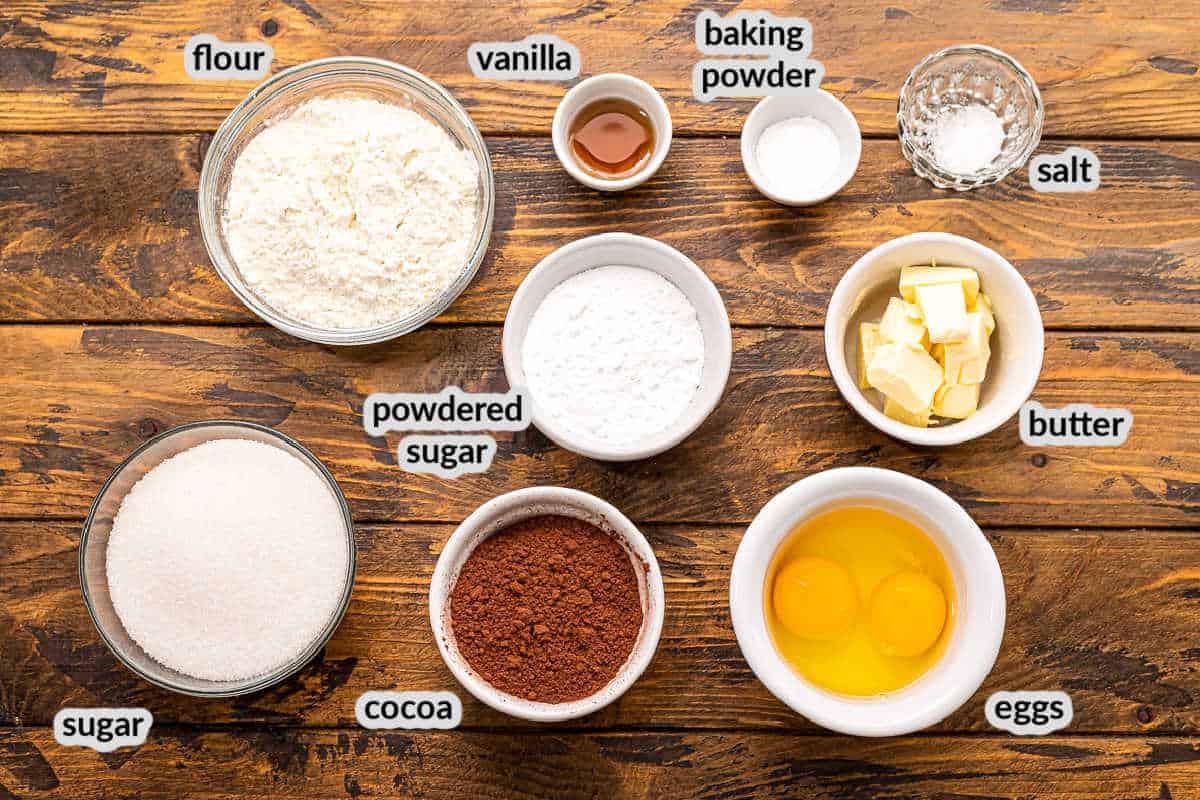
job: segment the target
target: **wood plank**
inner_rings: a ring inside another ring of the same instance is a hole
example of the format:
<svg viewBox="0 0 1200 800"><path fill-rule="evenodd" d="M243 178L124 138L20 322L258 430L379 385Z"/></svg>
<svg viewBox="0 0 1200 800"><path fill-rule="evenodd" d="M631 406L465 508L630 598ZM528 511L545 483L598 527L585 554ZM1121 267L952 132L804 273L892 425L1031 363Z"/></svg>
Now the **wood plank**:
<svg viewBox="0 0 1200 800"><path fill-rule="evenodd" d="M1103 161L1103 189L1091 195L1045 195L1031 190L1023 173L998 186L965 195L936 190L913 174L894 142L867 141L857 177L842 194L815 209L786 209L759 196L743 174L737 140L679 140L661 173L642 189L611 198L584 189L565 175L546 141L500 138L490 142L497 172L498 210L492 247L479 276L441 320L502 322L513 293L529 269L553 249L583 235L622 229L662 239L697 260L719 285L735 324L822 325L827 298L845 270L868 249L899 235L921 230L947 230L974 238L1006 255L1023 271L1038 297L1048 327L1197 328L1194 310L1200 296L1200 143L1089 143ZM205 253L198 228L196 186L204 142L203 137L0 136L0 320L29 321L245 322L253 319L220 280Z"/></svg>
<svg viewBox="0 0 1200 800"><path fill-rule="evenodd" d="M455 690L465 701L464 727L489 729L519 725L470 698L443 665L428 625L428 584L436 558L453 525L359 526L360 557L355 593L347 615L319 661L280 687L240 700L201 702L154 688L122 667L100 641L81 602L77 574L78 526L69 523L0 523L0 639L0 673L6 676L0 696L0 725L48 725L59 708L70 706L138 706L150 708L158 722L264 724L313 727L354 726L354 702L364 690ZM1013 530L988 532L1005 576L1008 599L1008 627L997 666L973 699L934 730L946 733L987 732L982 706L994 690L1063 689L1072 695L1076 718L1068 733L1200 733L1200 677L1194 632L1200 576L1194 537L1187 533L1138 531L1068 532ZM644 526L662 567L666 588L666 621L658 653L648 671L618 703L571 726L593 729L640 727L818 730L770 695L749 670L738 649L727 611L729 569L744 529L738 526Z"/></svg>
<svg viewBox="0 0 1200 800"><path fill-rule="evenodd" d="M809 330L737 329L734 336L733 373L724 400L703 426L680 446L655 458L628 464L604 464L576 456L553 445L535 429L497 436L500 448L490 472L449 480L405 473L396 466L396 436L370 440L361 427L361 402L372 391L438 391L451 383L472 390L504 390L499 327L432 327L388 344L357 349L322 348L265 328L7 326L0 328L0 462L5 490L0 497L0 518L82 518L105 477L146 435L196 419L231 417L277 426L309 446L333 470L360 521L459 521L481 503L504 491L537 484L569 485L604 496L636 520L747 523L770 497L799 478L833 466L872 465L909 472L946 489L984 525L1137 526L1195 527L1200 511L1200 456L1193 445L1200 436L1200 339L1190 334L1051 334L1036 399L1053 407L1075 401L1129 408L1135 419L1131 436L1121 448L1053 448L1043 454L1020 444L1016 419L969 446L926 450L892 441L860 419L840 398L826 368L822 333Z"/></svg>
<svg viewBox="0 0 1200 800"><path fill-rule="evenodd" d="M71 5L44 0L7 3L0 22L0 129L12 131L173 131L214 129L252 84L236 81L192 81L186 77L180 50L191 35L206 31L226 41L267 41L275 48L275 70L331 54L377 56L408 64L448 86L487 132L546 132L563 87L560 83L479 81L470 75L465 51L475 41L517 40L531 33L557 33L580 48L585 76L610 71L632 72L660 88L672 110L677 131L737 133L752 100L697 103L691 96L691 67L700 57L692 39L695 14L707 5L675 0L578 3L549 0L487 6L468 0L434 3L406 2L372 6L332 0L280 0L235 6L215 0ZM1200 136L1200 99L1195 91L1197 12L1189 0L1163 0L1150 17L1138 0L1031 1L979 0L957 3L953 15L937 0L858 0L801 8L815 26L814 53L826 67L825 87L844 97L867 132L894 136L896 95L909 70L928 53L950 44L979 40L999 47L1023 62L1041 86L1047 108L1047 133L1058 136ZM785 0L766 0L747 6L797 13ZM735 1L712 5L723 12L743 7Z"/></svg>
<svg viewBox="0 0 1200 800"><path fill-rule="evenodd" d="M988 798L1086 800L1191 798L1200 792L1200 749L1194 740L1092 737L1052 737L1031 742L995 737L920 737L882 740L724 733L617 733L597 735L524 734L369 733L359 730L290 730L210 731L155 726L146 746L102 755L86 749L58 747L48 730L0 732L0 791L23 796L79 800L125 796L144 798L286 798L382 796L445 798L551 798L590 800L599 797L653 798L658 797L727 798L806 797L816 800Z"/></svg>

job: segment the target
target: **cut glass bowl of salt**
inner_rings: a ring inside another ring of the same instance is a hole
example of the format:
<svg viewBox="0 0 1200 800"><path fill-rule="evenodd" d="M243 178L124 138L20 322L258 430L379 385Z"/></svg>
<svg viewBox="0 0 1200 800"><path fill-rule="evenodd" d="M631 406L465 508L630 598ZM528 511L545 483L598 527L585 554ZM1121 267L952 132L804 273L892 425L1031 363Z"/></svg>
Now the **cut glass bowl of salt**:
<svg viewBox="0 0 1200 800"><path fill-rule="evenodd" d="M948 47L926 57L913 69L900 90L897 117L901 148L917 174L940 188L963 191L998 182L1024 165L1040 141L1045 111L1037 85L1020 63L1001 51L983 45L971 44Z"/></svg>

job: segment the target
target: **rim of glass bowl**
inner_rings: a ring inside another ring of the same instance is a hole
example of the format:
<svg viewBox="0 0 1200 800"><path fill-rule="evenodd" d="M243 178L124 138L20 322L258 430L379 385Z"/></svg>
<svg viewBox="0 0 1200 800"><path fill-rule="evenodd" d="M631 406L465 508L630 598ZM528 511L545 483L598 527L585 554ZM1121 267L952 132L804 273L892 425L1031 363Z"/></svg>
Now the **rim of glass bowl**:
<svg viewBox="0 0 1200 800"><path fill-rule="evenodd" d="M94 626L109 650L127 669L153 685L179 693L196 697L221 698L245 695L260 691L298 673L324 648L344 617L351 599L356 572L357 550L350 507L334 476L317 457L295 439L272 428L247 421L224 419L215 419L187 423L162 432L139 445L114 469L95 496L82 530L78 554L79 579L84 602ZM101 500L117 477L145 451L161 441L185 432L219 426L245 428L271 436L294 448L314 466L330 488L340 507L347 536L348 557L345 587L337 608L319 635L295 660L270 673L249 679L245 685L235 688L209 691L179 686L145 673L125 657L108 635L97 616L87 584L86 552L91 529Z"/></svg>
<svg viewBox="0 0 1200 800"><path fill-rule="evenodd" d="M1019 61L1001 50L982 44L962 44L945 47L928 55L912 68L901 87L898 97L896 118L902 151L913 166L918 175L929 180L939 187L960 190L976 188L998 182L1019 169L1026 163L1040 142L1044 121L1044 105L1037 83ZM906 98L910 95L915 78L937 60L956 55L980 55L997 62L1011 70L1018 80L1029 92L1032 99L1036 131L1010 167L985 170L969 177L942 170L933 162L922 155L911 143L913 132L906 129L903 114Z"/></svg>
<svg viewBox="0 0 1200 800"><path fill-rule="evenodd" d="M254 88L230 113L215 132L201 170L198 199L202 236L208 255L220 276L244 305L269 324L289 334L309 341L334 345L357 345L383 342L418 329L445 311L471 282L479 270L490 241L494 220L495 198L494 175L488 150L482 135L465 109L444 87L413 69L387 60L363 57L332 57L311 61L286 69ZM326 329L283 317L260 300L237 274L237 269L224 244L218 204L224 193L218 183L225 168L232 168L233 149L248 126L259 123L259 112L281 92L329 77L369 76L392 82L403 94L417 97L455 120L465 130L467 141L462 141L457 133L449 132L474 154L482 183L483 221L469 257L452 283L431 303L395 321L365 329Z"/></svg>

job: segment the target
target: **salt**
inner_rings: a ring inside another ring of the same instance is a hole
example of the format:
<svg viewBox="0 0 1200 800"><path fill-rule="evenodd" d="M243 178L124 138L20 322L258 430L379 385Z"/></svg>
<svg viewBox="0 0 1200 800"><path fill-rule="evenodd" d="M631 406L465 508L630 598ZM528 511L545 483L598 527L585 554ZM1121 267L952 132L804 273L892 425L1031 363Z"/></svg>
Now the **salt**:
<svg viewBox="0 0 1200 800"><path fill-rule="evenodd" d="M215 440L196 446L160 463L133 486L115 517L107 549L107 575L112 603L126 631L150 657L167 667L196 678L219 681L247 679L268 674L292 662L315 642L337 611L345 588L349 554L340 503L314 469L297 457L266 444L245 440Z"/></svg>
<svg viewBox="0 0 1200 800"><path fill-rule="evenodd" d="M761 175L773 192L786 198L803 198L816 192L832 178L838 168L841 155L839 142L833 129L823 121L811 116L798 116L774 123L763 130L756 144L755 155Z"/></svg>
<svg viewBox="0 0 1200 800"><path fill-rule="evenodd" d="M608 446L627 447L658 435L683 416L700 386L704 359L703 335L696 311L684 293L658 273L636 266L601 266L570 277L550 291L533 314L523 343L522 360L527 387L534 404L575 436Z"/></svg>
<svg viewBox="0 0 1200 800"><path fill-rule="evenodd" d="M987 168L1001 152L1005 136L1003 122L990 108L980 105L968 105L947 110L936 119L933 125L931 135L934 160L945 171L960 175L968 175Z"/></svg>

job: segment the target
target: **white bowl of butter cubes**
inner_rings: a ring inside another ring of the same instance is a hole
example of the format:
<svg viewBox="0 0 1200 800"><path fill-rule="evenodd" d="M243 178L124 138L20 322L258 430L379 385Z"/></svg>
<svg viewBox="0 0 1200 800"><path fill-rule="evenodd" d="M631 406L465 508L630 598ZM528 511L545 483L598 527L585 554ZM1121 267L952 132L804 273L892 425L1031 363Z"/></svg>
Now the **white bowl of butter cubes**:
<svg viewBox="0 0 1200 800"><path fill-rule="evenodd" d="M826 356L834 379L845 400L872 425L891 436L918 445L954 445L980 437L998 428L1015 415L1036 386L1043 360L1044 332L1037 300L1019 272L995 251L962 236L925 232L899 237L868 252L847 271L832 294L825 322Z"/></svg>

